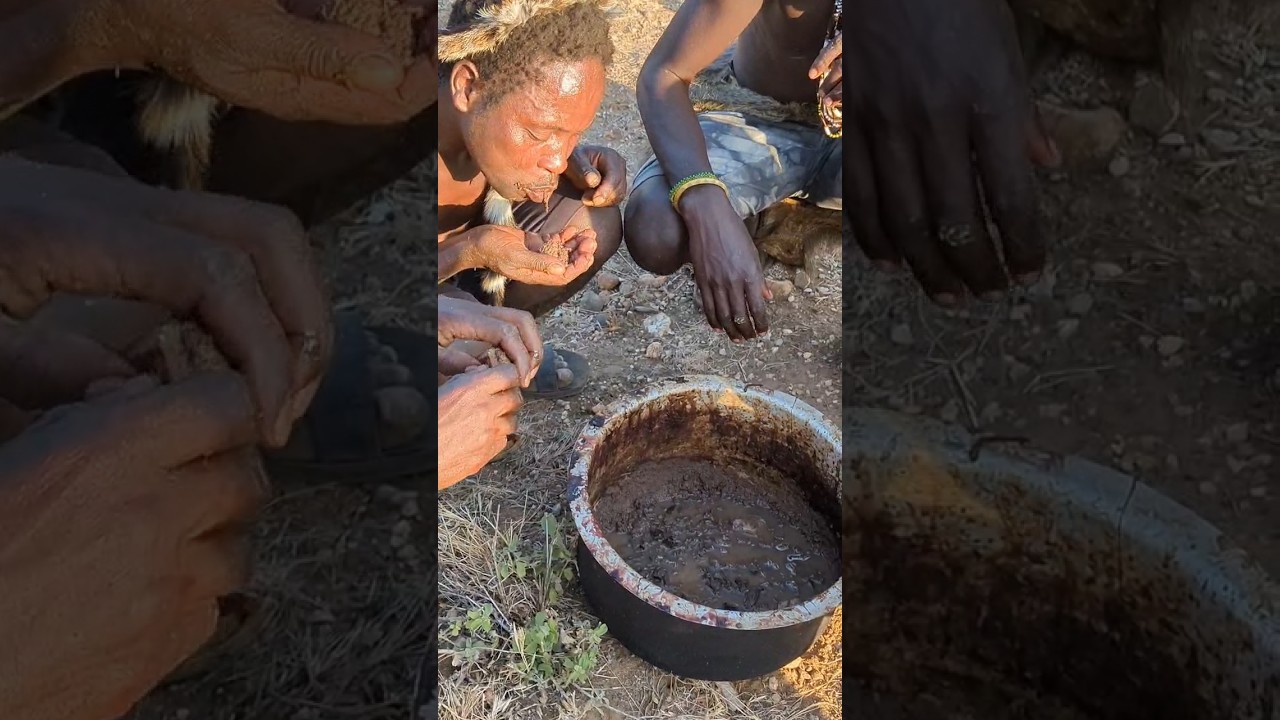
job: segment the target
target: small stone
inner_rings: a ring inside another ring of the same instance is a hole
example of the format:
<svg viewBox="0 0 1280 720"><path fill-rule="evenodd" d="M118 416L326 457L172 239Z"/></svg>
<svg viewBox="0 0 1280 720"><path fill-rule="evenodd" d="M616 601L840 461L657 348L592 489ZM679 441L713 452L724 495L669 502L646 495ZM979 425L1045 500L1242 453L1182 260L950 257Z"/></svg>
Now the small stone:
<svg viewBox="0 0 1280 720"><path fill-rule="evenodd" d="M640 276L636 283L641 287L649 289L655 289L664 285L666 281L666 276L657 276L647 273Z"/></svg>
<svg viewBox="0 0 1280 720"><path fill-rule="evenodd" d="M1250 302L1256 298L1258 294L1258 287L1256 282L1252 280L1244 280L1240 286L1240 297L1243 302Z"/></svg>
<svg viewBox="0 0 1280 720"><path fill-rule="evenodd" d="M636 313L652 315L659 312L659 308L651 305L641 304L633 308Z"/></svg>
<svg viewBox="0 0 1280 720"><path fill-rule="evenodd" d="M890 338L893 343L903 346L911 346L914 342L913 334L911 328L908 324L903 323L894 326L891 330L890 334Z"/></svg>
<svg viewBox="0 0 1280 720"><path fill-rule="evenodd" d="M1114 279L1124 275L1124 269L1118 264L1111 262L1095 262L1092 266L1092 271L1095 278L1102 279Z"/></svg>
<svg viewBox="0 0 1280 720"><path fill-rule="evenodd" d="M1207 309L1205 305L1201 300L1194 298L1184 298L1182 302L1184 311L1191 314L1200 314L1206 312Z"/></svg>
<svg viewBox="0 0 1280 720"><path fill-rule="evenodd" d="M1199 492L1206 496L1212 496L1216 494L1218 489L1216 484L1210 481L1202 481L1198 486Z"/></svg>
<svg viewBox="0 0 1280 720"><path fill-rule="evenodd" d="M1108 170L1111 175L1118 178L1128 175L1132 167L1130 159L1124 155L1119 155L1112 159L1108 166Z"/></svg>
<svg viewBox="0 0 1280 720"><path fill-rule="evenodd" d="M621 279L616 275L607 271L602 271L596 275L595 281L598 288L604 291L612 291L618 289L621 283Z"/></svg>
<svg viewBox="0 0 1280 720"><path fill-rule="evenodd" d="M656 337L660 337L665 334L670 330L672 322L669 316L661 312L657 312L646 319L644 323L644 327L647 333Z"/></svg>
<svg viewBox="0 0 1280 720"><path fill-rule="evenodd" d="M793 284L795 288L803 290L809 288L812 284L812 280L807 272L801 268L795 271L793 278Z"/></svg>
<svg viewBox="0 0 1280 720"><path fill-rule="evenodd" d="M663 347L660 342L654 341L647 346L644 354L647 359L653 360L657 360L661 359L663 351Z"/></svg>
<svg viewBox="0 0 1280 720"><path fill-rule="evenodd" d="M1175 132L1163 134L1158 141L1160 145L1168 147L1182 147L1186 145L1186 139L1183 134Z"/></svg>
<svg viewBox="0 0 1280 720"><path fill-rule="evenodd" d="M1163 83L1154 79L1136 88L1128 109L1129 123L1152 136L1158 137L1168 131L1179 115L1179 104L1175 96L1169 92Z"/></svg>
<svg viewBox="0 0 1280 720"><path fill-rule="evenodd" d="M1067 339L1075 335L1079 328L1080 322L1078 318L1069 318L1058 321L1057 326L1057 333L1060 339Z"/></svg>
<svg viewBox="0 0 1280 720"><path fill-rule="evenodd" d="M1030 305L1020 304L1010 308L1009 313L1009 318L1014 321L1025 321L1031 314L1032 309Z"/></svg>
<svg viewBox="0 0 1280 720"><path fill-rule="evenodd" d="M1067 303L1067 310L1072 314L1078 316L1086 315L1091 309L1093 305L1093 297L1088 293L1079 293L1070 298Z"/></svg>
<svg viewBox="0 0 1280 720"><path fill-rule="evenodd" d="M1081 167L1105 164L1127 133L1127 125L1123 117L1113 109L1105 107L1085 110L1064 108L1040 102L1039 107L1045 129L1059 150L1064 165Z"/></svg>
<svg viewBox="0 0 1280 720"><path fill-rule="evenodd" d="M1233 131L1215 128L1207 128L1201 132L1201 137L1205 144L1212 150L1219 152L1227 152L1236 148L1240 138L1239 134Z"/></svg>
<svg viewBox="0 0 1280 720"><path fill-rule="evenodd" d="M986 404L980 413L980 419L983 423L990 424L998 421L1004 415L1003 410L997 402L993 401Z"/></svg>
<svg viewBox="0 0 1280 720"><path fill-rule="evenodd" d="M585 290L581 295L579 303L582 308L593 313L603 311L607 305L607 300L598 293L590 290Z"/></svg>
<svg viewBox="0 0 1280 720"><path fill-rule="evenodd" d="M1225 102L1228 98L1228 93L1225 89L1215 87L1206 90L1205 95L1206 99L1214 103L1220 104Z"/></svg>
<svg viewBox="0 0 1280 720"><path fill-rule="evenodd" d="M1252 497L1261 499L1267 497L1267 488L1264 486L1255 486L1250 489L1249 493Z"/></svg>
<svg viewBox="0 0 1280 720"><path fill-rule="evenodd" d="M1162 336L1156 343L1156 349L1162 356L1169 357L1175 355L1182 350L1185 345L1185 340L1179 336Z"/></svg>
<svg viewBox="0 0 1280 720"><path fill-rule="evenodd" d="M387 485L380 485L375 491L375 499L381 502L391 504L398 504L401 500L402 494L402 490L393 486Z"/></svg>
<svg viewBox="0 0 1280 720"><path fill-rule="evenodd" d="M414 519L419 517L421 510L419 502L416 499L406 502L401 506L400 511L401 516L405 518Z"/></svg>
<svg viewBox="0 0 1280 720"><path fill-rule="evenodd" d="M774 301L784 300L788 299L795 290L795 286L791 281L783 280L766 280L767 288L772 292Z"/></svg>
<svg viewBox="0 0 1280 720"><path fill-rule="evenodd" d="M1057 419L1067 410L1066 405L1062 404L1055 403L1051 404L1046 404L1039 407L1039 413L1042 418L1051 419Z"/></svg>
<svg viewBox="0 0 1280 720"><path fill-rule="evenodd" d="M602 403L598 403L591 408L592 414L597 415L604 415L607 410L607 406Z"/></svg>
<svg viewBox="0 0 1280 720"><path fill-rule="evenodd" d="M1249 422L1241 422L1230 425L1225 429L1224 436L1227 441L1234 444L1238 444L1246 442L1249 438L1250 434Z"/></svg>

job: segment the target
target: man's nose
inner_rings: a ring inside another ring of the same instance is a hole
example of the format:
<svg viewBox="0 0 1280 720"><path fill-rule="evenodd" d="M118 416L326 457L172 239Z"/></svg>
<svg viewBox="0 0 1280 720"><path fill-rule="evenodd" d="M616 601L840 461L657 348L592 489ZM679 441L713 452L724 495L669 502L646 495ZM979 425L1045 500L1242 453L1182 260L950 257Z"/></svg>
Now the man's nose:
<svg viewBox="0 0 1280 720"><path fill-rule="evenodd" d="M553 155L549 155L543 159L539 166L542 169L556 176L560 176L566 172L568 165L568 153L558 153Z"/></svg>

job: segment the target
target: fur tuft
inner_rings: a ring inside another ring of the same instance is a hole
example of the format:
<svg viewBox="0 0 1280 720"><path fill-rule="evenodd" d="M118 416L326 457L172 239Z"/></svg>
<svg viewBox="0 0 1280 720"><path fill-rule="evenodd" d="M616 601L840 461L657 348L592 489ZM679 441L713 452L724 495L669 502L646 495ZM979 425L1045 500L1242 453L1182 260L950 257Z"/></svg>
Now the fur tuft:
<svg viewBox="0 0 1280 720"><path fill-rule="evenodd" d="M203 189L211 156L214 126L222 105L216 98L177 81L161 77L148 79L139 89L137 98L139 109L137 124L143 139L150 146L172 156L178 167L171 181L180 189L191 190Z"/></svg>
<svg viewBox="0 0 1280 720"><path fill-rule="evenodd" d="M491 52L504 42L515 30L539 15L562 12L582 3L596 3L608 16L615 8L613 0L505 0L494 5L483 8L470 24L458 29L447 29L440 33L437 54L440 63L457 62L473 56Z"/></svg>
<svg viewBox="0 0 1280 720"><path fill-rule="evenodd" d="M516 227L516 222L514 214L514 204L491 188L486 195L483 214L486 224ZM503 306L505 299L505 292L509 279L495 271L486 269L482 272L481 289L493 298L495 306Z"/></svg>

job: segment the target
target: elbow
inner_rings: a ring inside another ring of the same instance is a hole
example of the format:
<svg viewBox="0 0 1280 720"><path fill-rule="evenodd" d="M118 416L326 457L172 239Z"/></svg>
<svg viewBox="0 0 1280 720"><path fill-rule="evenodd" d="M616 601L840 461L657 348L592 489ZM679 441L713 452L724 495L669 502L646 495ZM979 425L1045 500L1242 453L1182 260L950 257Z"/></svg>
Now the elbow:
<svg viewBox="0 0 1280 720"><path fill-rule="evenodd" d="M656 62L651 57L643 66L638 76L636 89L637 95L637 103L643 116L654 102L664 95L677 83L685 84L678 75L661 62Z"/></svg>

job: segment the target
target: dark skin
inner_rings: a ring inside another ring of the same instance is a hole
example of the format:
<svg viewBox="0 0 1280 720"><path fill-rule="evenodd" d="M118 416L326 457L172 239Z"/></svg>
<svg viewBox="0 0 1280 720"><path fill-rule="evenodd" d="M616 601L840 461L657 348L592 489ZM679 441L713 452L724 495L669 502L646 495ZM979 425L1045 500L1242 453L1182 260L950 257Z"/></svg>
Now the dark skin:
<svg viewBox="0 0 1280 720"><path fill-rule="evenodd" d="M483 268L493 269L513 280L507 291L507 305L535 312L558 305L582 288L594 272L620 241L620 224L615 206L626 194L626 164L616 152L602 148L578 145L578 139L591 125L605 93L605 69L598 60L548 63L536 80L491 103L485 96L478 68L466 60L455 65L441 90L439 137L440 276L442 280L466 269ZM483 202L489 187L511 201L546 201L563 176L583 192L584 208L571 219L563 236L571 250L567 263L537 253L546 238L503 227L483 224ZM603 237L610 245L601 247Z"/></svg>
<svg viewBox="0 0 1280 720"><path fill-rule="evenodd" d="M249 573L246 529L266 499L266 482L253 447L257 434L256 405L240 375L224 371L161 387L143 377L81 403L60 407L0 446L0 574L5 588L0 603L0 714L8 720L108 720L121 717L144 695L212 636L218 619L217 599L242 587ZM0 399L0 428L16 410Z"/></svg>
<svg viewBox="0 0 1280 720"><path fill-rule="evenodd" d="M850 55L845 63L845 177L853 195L846 209L859 243L869 258L891 268L904 260L929 296L942 305L954 305L968 293L997 300L1012 281L1025 285L1037 280L1046 256L1038 223L1033 163L1056 164L1057 150L1038 128L1008 6L999 0L911 0L894 4L854 0L849 6ZM1007 273L983 219L988 212L999 232Z"/></svg>
<svg viewBox="0 0 1280 720"><path fill-rule="evenodd" d="M832 0L770 2L763 0L691 0L682 5L645 63L638 86L638 102L651 144L667 178L680 178L711 170L705 142L687 91L692 80L736 41L734 68L740 83L757 92L786 101L807 101L814 97L819 85L810 75L834 7ZM636 189L626 222L648 229L642 242L633 237L629 249L643 267L666 274L687 263L693 263L704 312L710 325L736 341L751 339L769 330L765 301L770 298L752 238L722 190L711 185L692 188L683 195L677 212L667 200L670 184L656 179Z"/></svg>
<svg viewBox="0 0 1280 720"><path fill-rule="evenodd" d="M435 101L435 56L426 54L406 67L382 41L361 32L313 20L321 0L291 0L284 6L276 0L232 0L216 3L190 3L183 0L0 0L0 119L72 78L92 71L158 68L233 105L258 109L281 119L380 125L407 121ZM406 4L425 7L423 0L406 0Z"/></svg>
<svg viewBox="0 0 1280 720"><path fill-rule="evenodd" d="M878 267L892 271L905 259L929 295L941 304L956 304L967 292L997 298L1009 282L979 215L983 208L976 195L980 181L1003 237L1009 273L1019 282L1033 282L1044 262L1044 250L1036 224L1031 163L1054 165L1058 154L1036 124L1006 6L998 0L968 0L958 3L918 0L899 3L853 2L847 10L853 35L851 62L844 62L842 36L830 50L818 55L832 2L731 2L727 0L697 0L685 3L646 64L640 80L639 99L649 136L667 177L681 177L711 169L684 86L741 33L733 64L742 85L781 100L809 100L824 72L823 101L844 100L844 79L851 79L849 102L845 102L845 172L854 200L847 208L859 244ZM690 189L677 215L666 201L667 185L656 181L636 189L628 208L628 222L649 229L643 242L631 242L630 252L647 269L667 273L687 262L694 263L708 321L735 339L747 339L767 329L758 260L745 230L740 231L723 193L712 187Z"/></svg>

